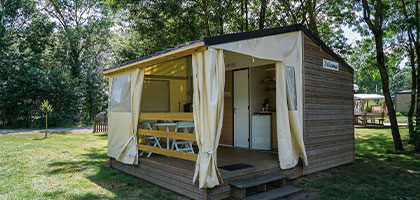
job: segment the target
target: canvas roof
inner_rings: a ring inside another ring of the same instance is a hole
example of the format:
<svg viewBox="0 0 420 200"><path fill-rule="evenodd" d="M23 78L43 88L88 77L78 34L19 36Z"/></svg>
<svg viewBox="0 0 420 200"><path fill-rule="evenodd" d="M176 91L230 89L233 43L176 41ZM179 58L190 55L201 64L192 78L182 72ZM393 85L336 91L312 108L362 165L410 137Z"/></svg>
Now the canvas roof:
<svg viewBox="0 0 420 200"><path fill-rule="evenodd" d="M341 64L346 68L352 73L354 72L354 69L343 60L340 56L333 52L333 50L326 45L321 39L316 36L308 29L302 24L297 24L288 26L266 29L237 33L221 35L219 36L207 37L202 40L193 41L183 44L177 46L163 51L158 52L154 54L136 59L128 62L117 65L104 69L104 73L107 74L111 72L117 71L121 69L136 65L138 63L144 62L158 57L162 57L170 55L176 51L177 52L190 49L193 47L208 46L216 45L250 39L269 36L298 31L303 31L306 35L312 39Z"/></svg>
<svg viewBox="0 0 420 200"><path fill-rule="evenodd" d="M397 94L410 94L411 92L411 90L400 90L395 92Z"/></svg>
<svg viewBox="0 0 420 200"><path fill-rule="evenodd" d="M355 91L359 90L359 86L355 84L354 85L354 89Z"/></svg>
<svg viewBox="0 0 420 200"><path fill-rule="evenodd" d="M354 99L369 100L380 99L384 99L384 96L383 95L373 94L354 94Z"/></svg>

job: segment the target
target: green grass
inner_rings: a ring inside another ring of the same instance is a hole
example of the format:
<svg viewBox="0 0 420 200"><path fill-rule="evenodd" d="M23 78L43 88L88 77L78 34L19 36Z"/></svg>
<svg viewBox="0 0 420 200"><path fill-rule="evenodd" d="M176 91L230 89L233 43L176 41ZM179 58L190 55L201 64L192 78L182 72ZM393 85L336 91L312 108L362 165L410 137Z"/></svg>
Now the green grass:
<svg viewBox="0 0 420 200"><path fill-rule="evenodd" d="M393 154L393 140L389 129L356 129L356 163L336 168L316 174L304 177L300 181L300 185L310 190L320 192L320 199L420 199L420 155L410 152L411 147L405 145L406 150L405 154ZM404 142L406 145L407 133L407 129L400 129L403 136Z"/></svg>
<svg viewBox="0 0 420 200"><path fill-rule="evenodd" d="M116 199L169 199L177 197L173 193L154 185L108 168L104 163L109 160L106 154L107 137L103 134L79 134L64 132L51 134L50 139L42 140L43 134L16 134L0 135L0 199Z"/></svg>
<svg viewBox="0 0 420 200"><path fill-rule="evenodd" d="M111 169L104 164L108 159L106 152L106 134L80 134L64 132L50 134L50 139L42 140L43 134L39 133L35 134L14 134L0 135L0 199L172 199L181 197L167 190L141 180ZM407 154L393 154L392 138L389 129L356 129L356 163L328 170L301 178L297 183L308 191L313 191L316 198L327 199L420 199L420 156L409 152L410 148L406 146ZM407 129L401 129L404 141L406 143Z"/></svg>
<svg viewBox="0 0 420 200"><path fill-rule="evenodd" d="M399 124L406 124L408 123L408 119L407 116L397 116L397 120ZM390 123L389 117L387 116L384 121L384 123Z"/></svg>

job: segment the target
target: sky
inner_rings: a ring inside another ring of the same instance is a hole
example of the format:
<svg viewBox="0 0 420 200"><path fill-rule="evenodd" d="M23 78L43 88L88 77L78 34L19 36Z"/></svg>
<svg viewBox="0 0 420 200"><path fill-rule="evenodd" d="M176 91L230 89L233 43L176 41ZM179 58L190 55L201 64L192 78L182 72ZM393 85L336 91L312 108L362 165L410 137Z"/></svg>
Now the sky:
<svg viewBox="0 0 420 200"><path fill-rule="evenodd" d="M344 35L348 40L347 42L350 44L354 44L356 40L357 40L361 39L361 35L358 33L354 31L349 27L347 26L345 26L343 27Z"/></svg>
<svg viewBox="0 0 420 200"><path fill-rule="evenodd" d="M358 33L357 32L352 30L350 27L346 26L343 27L344 35L348 40L347 39L347 43L351 45L355 44L356 41L362 39L362 36ZM408 62L408 58L406 57L404 57L404 58L400 64L399 65L400 68L404 68L405 67L407 62Z"/></svg>

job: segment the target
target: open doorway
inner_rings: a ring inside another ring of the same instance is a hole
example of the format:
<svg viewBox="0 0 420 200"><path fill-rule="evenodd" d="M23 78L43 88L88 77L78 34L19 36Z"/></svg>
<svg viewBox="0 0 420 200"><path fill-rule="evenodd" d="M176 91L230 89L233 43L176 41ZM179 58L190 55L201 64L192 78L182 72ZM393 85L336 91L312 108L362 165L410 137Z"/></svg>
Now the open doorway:
<svg viewBox="0 0 420 200"><path fill-rule="evenodd" d="M220 145L252 150L275 151L277 147L276 120L276 94L275 90L276 86L275 75L275 66L273 61L260 59L237 53L225 51L225 64L226 68L225 79L225 92L224 99L225 103L224 116Z"/></svg>

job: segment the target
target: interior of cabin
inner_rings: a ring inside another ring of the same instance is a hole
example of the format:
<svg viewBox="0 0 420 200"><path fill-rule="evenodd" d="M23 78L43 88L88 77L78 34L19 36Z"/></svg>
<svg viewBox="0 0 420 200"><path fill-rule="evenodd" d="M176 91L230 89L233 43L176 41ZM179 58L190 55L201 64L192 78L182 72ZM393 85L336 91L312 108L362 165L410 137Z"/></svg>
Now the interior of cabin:
<svg viewBox="0 0 420 200"><path fill-rule="evenodd" d="M224 116L218 151L218 165L223 176L223 166L237 168L249 168L264 165L272 165L278 168L276 124L276 93L275 66L273 61L265 60L225 50L225 67ZM192 114L192 107L193 89L191 55L152 66L146 67L140 109L140 124L145 121L151 122L150 129L178 132L177 126L178 120L168 118L162 119L146 117L150 114L157 113L188 113ZM178 161L185 164L185 162L175 158L171 158L154 153L140 156L140 159L169 159L173 162ZM166 143L167 139L159 138L160 147L169 150L170 142ZM198 153L198 148L194 145L194 150L188 153ZM182 133L194 133L193 128ZM165 127L153 124L171 125ZM194 165L190 168L193 172ZM155 145L152 141L149 145Z"/></svg>

